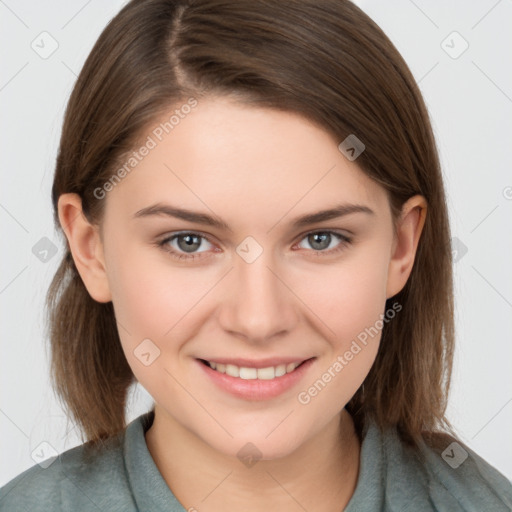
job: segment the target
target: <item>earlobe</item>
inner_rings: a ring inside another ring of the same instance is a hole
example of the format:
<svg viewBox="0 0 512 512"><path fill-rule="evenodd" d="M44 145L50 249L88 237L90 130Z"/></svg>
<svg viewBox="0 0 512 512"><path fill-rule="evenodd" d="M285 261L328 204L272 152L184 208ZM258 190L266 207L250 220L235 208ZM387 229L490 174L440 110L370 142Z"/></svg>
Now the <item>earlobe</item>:
<svg viewBox="0 0 512 512"><path fill-rule="evenodd" d="M420 237L425 223L427 211L427 204L425 198L420 195L415 195L405 202L402 208L402 214L397 229L397 234L393 244L393 248L389 265L386 297L389 298L395 295L401 291L407 282L413 267Z"/></svg>
<svg viewBox="0 0 512 512"><path fill-rule="evenodd" d="M112 300L107 276L102 243L98 227L89 223L82 211L82 202L79 194L68 193L60 195L58 203L58 213L61 226L66 236L75 265L89 293L94 300L104 303Z"/></svg>

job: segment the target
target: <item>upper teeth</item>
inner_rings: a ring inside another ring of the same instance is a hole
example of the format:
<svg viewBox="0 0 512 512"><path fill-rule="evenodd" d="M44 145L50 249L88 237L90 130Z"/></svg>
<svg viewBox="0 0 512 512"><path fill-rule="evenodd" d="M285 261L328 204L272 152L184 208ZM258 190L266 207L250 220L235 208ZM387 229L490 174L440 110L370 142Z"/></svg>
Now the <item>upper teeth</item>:
<svg viewBox="0 0 512 512"><path fill-rule="evenodd" d="M278 377L282 376L295 370L301 363L301 362L292 363L279 365L275 367L259 368L241 367L231 364L223 364L207 361L211 368L221 373L224 373L233 377L237 377L248 380L255 379L269 380Z"/></svg>

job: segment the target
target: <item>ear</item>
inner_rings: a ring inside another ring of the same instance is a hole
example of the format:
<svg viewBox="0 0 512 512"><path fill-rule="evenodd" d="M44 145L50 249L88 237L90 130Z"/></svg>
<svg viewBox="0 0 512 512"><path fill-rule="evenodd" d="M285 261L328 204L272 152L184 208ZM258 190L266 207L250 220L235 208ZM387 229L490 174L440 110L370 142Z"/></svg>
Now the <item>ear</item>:
<svg viewBox="0 0 512 512"><path fill-rule="evenodd" d="M424 197L420 195L415 195L404 203L397 228L397 234L394 240L391 257L388 270L388 279L387 284L386 297L389 298L400 292L406 284L412 270L419 240L425 222L427 209L427 203Z"/></svg>
<svg viewBox="0 0 512 512"><path fill-rule="evenodd" d="M103 247L98 226L90 224L83 213L81 197L77 194L67 193L60 196L58 202L58 213L61 226L67 238L75 265L91 297L98 302L111 302L111 294L107 278Z"/></svg>

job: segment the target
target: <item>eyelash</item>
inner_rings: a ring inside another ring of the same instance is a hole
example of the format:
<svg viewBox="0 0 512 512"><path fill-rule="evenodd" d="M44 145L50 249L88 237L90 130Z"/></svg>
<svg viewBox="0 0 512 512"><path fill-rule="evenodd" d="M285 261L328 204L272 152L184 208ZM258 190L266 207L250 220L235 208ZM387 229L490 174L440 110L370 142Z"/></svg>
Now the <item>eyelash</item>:
<svg viewBox="0 0 512 512"><path fill-rule="evenodd" d="M179 252L169 246L168 244L179 236L190 235L207 240L209 243L213 244L207 237L199 233L191 231L183 231L178 233L173 234L158 242L156 244L174 258L180 260L194 260L197 258L209 257L207 256L201 256L207 252L191 253L188 254ZM330 256L343 250L350 244L352 243L352 239L336 231L326 230L316 230L304 234L299 241L299 243L310 235L319 234L330 234L340 239L340 244L333 249L325 250L311 250L318 256Z"/></svg>

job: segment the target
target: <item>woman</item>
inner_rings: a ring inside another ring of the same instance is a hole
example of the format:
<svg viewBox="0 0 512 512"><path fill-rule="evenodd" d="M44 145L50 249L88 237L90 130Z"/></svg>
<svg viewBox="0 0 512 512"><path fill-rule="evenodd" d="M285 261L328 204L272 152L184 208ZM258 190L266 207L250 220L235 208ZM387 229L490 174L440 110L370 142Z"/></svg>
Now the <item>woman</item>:
<svg viewBox="0 0 512 512"><path fill-rule="evenodd" d="M2 488L0 510L252 510L511 510L512 486L507 479L456 438L445 416L454 341L450 234L444 190L435 143L424 102L407 66L387 37L364 13L348 1L247 1L142 0L129 2L101 34L78 79L66 111L52 194L56 221L66 236L67 251L49 292L50 332L53 383L88 442L64 453L46 468L33 467ZM156 400L154 408L127 425L124 414L128 387L138 380Z"/></svg>

